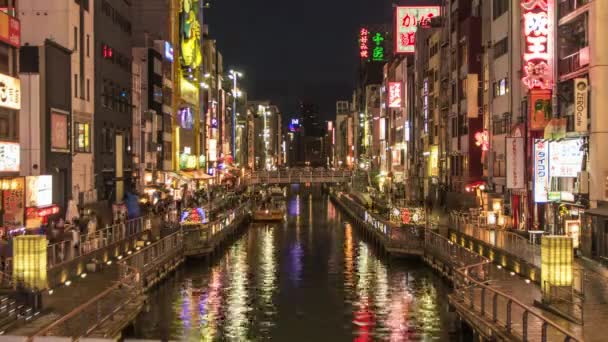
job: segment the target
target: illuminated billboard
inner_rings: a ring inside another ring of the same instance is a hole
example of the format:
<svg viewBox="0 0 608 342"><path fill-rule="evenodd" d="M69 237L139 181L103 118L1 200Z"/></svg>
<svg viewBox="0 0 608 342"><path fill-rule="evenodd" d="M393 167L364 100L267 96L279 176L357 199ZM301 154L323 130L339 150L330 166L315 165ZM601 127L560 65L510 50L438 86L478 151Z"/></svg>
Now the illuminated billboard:
<svg viewBox="0 0 608 342"><path fill-rule="evenodd" d="M430 19L440 15L440 6L397 6L395 10L395 54L413 54L415 51L415 34L419 26L420 27L430 27Z"/></svg>
<svg viewBox="0 0 608 342"><path fill-rule="evenodd" d="M401 82L389 82L388 88L389 92L388 97L388 107L391 108L400 108L402 105L402 91Z"/></svg>
<svg viewBox="0 0 608 342"><path fill-rule="evenodd" d="M552 20L550 15L548 0L521 0L522 14L523 18L523 29L525 40L525 46L523 56L523 68L524 74L522 80L528 89L551 89L553 80L552 78L551 57L551 27Z"/></svg>

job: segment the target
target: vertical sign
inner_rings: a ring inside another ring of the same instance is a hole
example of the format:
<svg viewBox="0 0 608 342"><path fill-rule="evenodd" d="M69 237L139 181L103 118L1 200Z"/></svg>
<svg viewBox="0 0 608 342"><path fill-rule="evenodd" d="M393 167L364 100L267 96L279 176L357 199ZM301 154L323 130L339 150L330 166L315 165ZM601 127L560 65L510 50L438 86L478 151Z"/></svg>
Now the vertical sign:
<svg viewBox="0 0 608 342"><path fill-rule="evenodd" d="M369 31L366 27L362 27L359 32L359 48L360 58L365 60L369 59Z"/></svg>
<svg viewBox="0 0 608 342"><path fill-rule="evenodd" d="M534 143L534 201L537 203L543 203L548 201L549 179L549 167L548 148L549 144L537 138Z"/></svg>
<svg viewBox="0 0 608 342"><path fill-rule="evenodd" d="M524 169L524 137L507 137L506 140L507 180L507 188L512 189L521 189L525 188Z"/></svg>
<svg viewBox="0 0 608 342"><path fill-rule="evenodd" d="M586 78L576 78L574 81L574 90L575 100L574 98L575 109L574 114L575 118L575 132L587 132L588 126L588 86L588 82Z"/></svg>
<svg viewBox="0 0 608 342"><path fill-rule="evenodd" d="M372 56L372 61L379 62L385 61L384 45L383 43L385 39L382 33L376 33L375 34L372 39L373 43Z"/></svg>
<svg viewBox="0 0 608 342"><path fill-rule="evenodd" d="M429 89L428 82L429 82L428 78L425 78L423 82L423 104L424 126L424 133L428 133L428 129L429 109L429 105L428 101L429 97Z"/></svg>
<svg viewBox="0 0 608 342"><path fill-rule="evenodd" d="M397 6L395 10L395 31L394 35L395 43L395 54L413 54L415 51L415 34L418 27L429 27L431 18L439 16L440 12L440 6L422 6L418 7L414 6Z"/></svg>
<svg viewBox="0 0 608 342"><path fill-rule="evenodd" d="M479 115L479 98L478 94L479 88L478 78L478 74L467 74L466 87L467 111L467 118L477 118Z"/></svg>
<svg viewBox="0 0 608 342"><path fill-rule="evenodd" d="M389 97L388 106L390 108L400 108L402 105L402 91L401 82L389 82L389 94L388 99Z"/></svg>
<svg viewBox="0 0 608 342"><path fill-rule="evenodd" d="M552 78L550 44L552 23L549 13L549 5L548 0L521 0L522 13L523 17L523 28L525 39L525 44L523 58L523 65L524 75L522 79L523 83L530 89L551 89L553 80Z"/></svg>

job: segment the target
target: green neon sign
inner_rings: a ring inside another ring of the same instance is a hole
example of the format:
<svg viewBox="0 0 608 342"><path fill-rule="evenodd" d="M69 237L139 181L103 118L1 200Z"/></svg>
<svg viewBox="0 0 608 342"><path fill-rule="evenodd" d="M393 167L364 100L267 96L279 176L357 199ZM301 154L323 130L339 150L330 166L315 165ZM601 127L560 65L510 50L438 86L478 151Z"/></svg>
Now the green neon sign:
<svg viewBox="0 0 608 342"><path fill-rule="evenodd" d="M375 45L374 46L372 50L372 60L375 61L384 61L384 51L383 42L385 39L381 33L375 33L375 34L372 39Z"/></svg>

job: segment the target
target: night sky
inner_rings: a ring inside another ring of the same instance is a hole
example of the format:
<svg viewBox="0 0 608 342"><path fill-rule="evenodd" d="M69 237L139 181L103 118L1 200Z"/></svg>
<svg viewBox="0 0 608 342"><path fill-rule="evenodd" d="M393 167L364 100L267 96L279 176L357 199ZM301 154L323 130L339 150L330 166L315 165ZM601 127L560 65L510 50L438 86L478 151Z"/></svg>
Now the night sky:
<svg viewBox="0 0 608 342"><path fill-rule="evenodd" d="M335 101L339 99L350 100L355 81L358 62L357 33L361 23L382 23L392 18L390 1L383 0L212 0L212 5L205 13L205 21L209 24L210 36L218 40L218 45L223 56L225 69L233 68L243 72L249 100L270 100L279 105L285 117L294 116L300 99L320 105L322 119L332 119L335 114Z"/></svg>

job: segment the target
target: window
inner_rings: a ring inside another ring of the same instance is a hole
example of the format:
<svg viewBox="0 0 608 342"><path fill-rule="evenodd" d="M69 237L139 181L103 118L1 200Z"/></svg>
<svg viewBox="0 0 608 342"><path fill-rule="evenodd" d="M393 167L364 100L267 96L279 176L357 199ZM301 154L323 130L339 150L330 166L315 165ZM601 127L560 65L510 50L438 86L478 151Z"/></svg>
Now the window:
<svg viewBox="0 0 608 342"><path fill-rule="evenodd" d="M451 136L453 137L457 137L458 135L458 119L455 117L454 116L451 120Z"/></svg>
<svg viewBox="0 0 608 342"><path fill-rule="evenodd" d="M74 74L74 97L78 97L78 75L76 74Z"/></svg>
<svg viewBox="0 0 608 342"><path fill-rule="evenodd" d="M90 81L87 77L86 82L86 100L89 101L90 101Z"/></svg>
<svg viewBox="0 0 608 342"><path fill-rule="evenodd" d="M76 152L89 153L91 152L90 141L90 123L80 123L76 122L75 125L75 135L76 141L75 148Z"/></svg>
<svg viewBox="0 0 608 342"><path fill-rule="evenodd" d="M510 0L493 0L493 19L496 19L506 12L508 9Z"/></svg>
<svg viewBox="0 0 608 342"><path fill-rule="evenodd" d="M86 56L89 57L90 57L90 47L89 49L90 41L90 36L88 33L86 36Z"/></svg>
<svg viewBox="0 0 608 342"><path fill-rule="evenodd" d="M494 57L495 59L500 57L508 52L508 38L506 37L494 44Z"/></svg>
<svg viewBox="0 0 608 342"><path fill-rule="evenodd" d="M156 85L153 85L153 101L157 103L162 104L163 100L163 89Z"/></svg>
<svg viewBox="0 0 608 342"><path fill-rule="evenodd" d="M494 97L498 97L507 94L509 91L508 82L506 78L502 78L494 83Z"/></svg>
<svg viewBox="0 0 608 342"><path fill-rule="evenodd" d="M74 36L74 51L77 51L78 49L78 28L75 26L73 30Z"/></svg>
<svg viewBox="0 0 608 342"><path fill-rule="evenodd" d="M159 59L155 58L153 60L153 67L154 73L160 76L162 76L162 63Z"/></svg>
<svg viewBox="0 0 608 342"><path fill-rule="evenodd" d="M107 129L106 131L105 140L104 145L105 143L105 151L108 152L113 152L114 150L113 142L114 136L114 135L111 129Z"/></svg>

